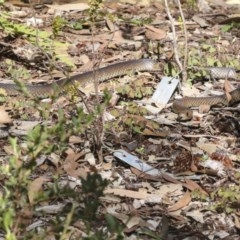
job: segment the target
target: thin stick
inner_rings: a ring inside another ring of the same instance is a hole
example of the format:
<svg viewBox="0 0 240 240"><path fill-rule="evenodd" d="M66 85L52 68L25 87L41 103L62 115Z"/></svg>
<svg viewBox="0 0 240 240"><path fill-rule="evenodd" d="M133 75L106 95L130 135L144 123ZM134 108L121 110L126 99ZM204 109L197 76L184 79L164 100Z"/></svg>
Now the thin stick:
<svg viewBox="0 0 240 240"><path fill-rule="evenodd" d="M183 67L182 64L179 59L177 43L177 38L175 29L174 24L174 20L171 15L168 4L168 0L165 0L165 2L166 12L170 21L173 37L172 42L173 40L173 44L174 50L175 60L179 67L181 72L183 71Z"/></svg>
<svg viewBox="0 0 240 240"><path fill-rule="evenodd" d="M183 13L180 0L177 0L178 6L180 13L182 19L184 35L185 40L184 45L184 53L183 70L183 81L186 81L187 79L187 73L186 68L187 70L188 54L188 36L185 22L185 18Z"/></svg>

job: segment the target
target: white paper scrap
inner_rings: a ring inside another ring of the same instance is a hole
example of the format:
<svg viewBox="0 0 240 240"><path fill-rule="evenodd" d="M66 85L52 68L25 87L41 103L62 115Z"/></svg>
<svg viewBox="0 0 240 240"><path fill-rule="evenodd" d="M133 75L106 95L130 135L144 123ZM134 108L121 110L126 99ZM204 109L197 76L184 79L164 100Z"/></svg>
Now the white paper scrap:
<svg viewBox="0 0 240 240"><path fill-rule="evenodd" d="M156 89L151 99L156 105L161 107L166 105L170 99L176 88L179 83L179 80L175 78L169 77L163 77L160 83L158 84Z"/></svg>
<svg viewBox="0 0 240 240"><path fill-rule="evenodd" d="M161 174L161 172L157 169L147 164L141 160L136 156L129 153L121 149L114 151L113 155L117 158L142 172L146 173L153 176L160 176Z"/></svg>

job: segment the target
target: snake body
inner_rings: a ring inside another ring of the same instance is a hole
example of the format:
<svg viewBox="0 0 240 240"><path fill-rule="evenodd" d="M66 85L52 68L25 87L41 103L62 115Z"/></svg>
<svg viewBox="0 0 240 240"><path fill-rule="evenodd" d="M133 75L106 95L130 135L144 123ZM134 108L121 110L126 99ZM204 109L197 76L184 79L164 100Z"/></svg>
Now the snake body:
<svg viewBox="0 0 240 240"><path fill-rule="evenodd" d="M128 74L133 72L144 71L154 71L158 70L158 65L156 61L149 59L140 59L136 60L131 60L114 64L101 68L100 68L95 71L90 71L59 79L59 80L49 84L37 85L33 85L27 84L23 86L32 97L45 98L57 93L61 93L65 91L66 87L73 84L77 82L79 86L84 87L88 83L94 82L95 80L98 82L103 82L115 77ZM14 83L0 83L0 88L5 90L8 96L17 96L21 95L21 91L19 91L19 86Z"/></svg>
<svg viewBox="0 0 240 240"><path fill-rule="evenodd" d="M226 94L223 94L218 96L204 97L187 97L177 100L174 101L172 106L174 111L174 112L179 114L179 119L184 120L189 120L192 118L193 114L192 109L191 111L190 107L198 107L202 105L207 105L212 106L221 105L226 106L234 103L240 101L240 88L238 88Z"/></svg>
<svg viewBox="0 0 240 240"><path fill-rule="evenodd" d="M101 68L95 71L91 71L79 74L64 78L49 84L39 85L24 85L28 93L33 97L45 98L57 93L63 93L66 87L75 83L76 81L82 88L88 83L96 81L98 82L102 82L118 76L124 75L132 72L145 71L156 71L160 69L157 62L153 60L149 59L139 59L137 60L131 60L114 64ZM227 105L235 102L240 101L240 88L239 88L229 93L229 97L225 94L219 96L205 97L191 97L173 101L173 108L174 112L178 113L181 119L187 120L192 118L192 111L189 107L196 107L202 105ZM19 87L14 83L0 83L0 88L6 91L7 95L12 96L17 96L21 95L21 91L19 91Z"/></svg>

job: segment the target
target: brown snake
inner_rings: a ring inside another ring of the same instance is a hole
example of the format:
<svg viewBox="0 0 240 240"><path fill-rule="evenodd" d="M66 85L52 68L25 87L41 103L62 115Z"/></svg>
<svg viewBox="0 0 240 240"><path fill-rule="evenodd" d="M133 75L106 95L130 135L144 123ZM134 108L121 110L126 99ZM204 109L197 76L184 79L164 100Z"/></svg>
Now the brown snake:
<svg viewBox="0 0 240 240"><path fill-rule="evenodd" d="M108 80L115 77L127 74L131 72L144 71L156 71L160 69L156 61L149 59L140 59L138 60L131 60L110 65L106 67L101 68L95 71L91 71L79 74L74 75L67 78L63 78L55 82L49 84L39 85L24 85L24 86L29 94L34 97L38 97L42 98L51 96L55 93L62 93L66 87L75 83L76 81L83 88L87 83L96 81L101 82ZM240 101L240 88L239 88L229 93L229 96L223 94L219 96L205 97L191 97L173 101L173 108L174 112L178 113L182 120L187 120L192 118L192 111L189 107L196 107L202 105L226 105L231 104L235 102ZM7 95L12 96L17 96L21 95L19 88L15 83L0 83L0 88L6 91Z"/></svg>

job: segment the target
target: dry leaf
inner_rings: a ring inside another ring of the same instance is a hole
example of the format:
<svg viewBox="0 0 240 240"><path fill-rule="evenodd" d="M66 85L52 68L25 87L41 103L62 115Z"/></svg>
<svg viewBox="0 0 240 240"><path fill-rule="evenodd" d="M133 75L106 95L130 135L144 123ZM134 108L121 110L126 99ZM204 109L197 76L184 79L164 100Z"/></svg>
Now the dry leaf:
<svg viewBox="0 0 240 240"><path fill-rule="evenodd" d="M185 179L186 184L184 184L185 187L192 191L196 190L196 189L200 191L202 194L207 195L209 194L204 190L195 182L189 179Z"/></svg>
<svg viewBox="0 0 240 240"><path fill-rule="evenodd" d="M146 26L147 29L145 33L146 37L150 40L160 40L165 38L167 34L165 33L167 32L161 29L156 28L152 26L148 26L150 25Z"/></svg>
<svg viewBox="0 0 240 240"><path fill-rule="evenodd" d="M112 32L116 30L117 28L112 21L108 18L106 19L106 23L108 27L110 30L111 32L112 30Z"/></svg>
<svg viewBox="0 0 240 240"><path fill-rule="evenodd" d="M83 154L82 152L76 153L71 149L70 148L66 151L67 155L67 156L63 164L63 168L69 176L77 178L81 177L85 178L87 174L87 172L82 168L78 168L80 167L77 161Z"/></svg>
<svg viewBox="0 0 240 240"><path fill-rule="evenodd" d="M185 83L185 84L182 85L181 89L183 93L183 97L184 96L188 97L199 96L200 92L199 89L198 89L195 87Z"/></svg>
<svg viewBox="0 0 240 240"><path fill-rule="evenodd" d="M63 11L73 11L71 10L78 11L83 11L89 8L88 4L86 3L74 3L70 4L56 5L45 5L52 9Z"/></svg>
<svg viewBox="0 0 240 240"><path fill-rule="evenodd" d="M227 80L226 79L224 83L225 93L227 97L228 102L230 102L232 99L232 95L231 97L230 93L232 90L232 88L230 82Z"/></svg>
<svg viewBox="0 0 240 240"><path fill-rule="evenodd" d="M189 212L188 213L187 211L186 216L190 216L191 217L196 221L201 223L202 225L204 222L204 216L202 212L199 211L201 210L194 210Z"/></svg>
<svg viewBox="0 0 240 240"><path fill-rule="evenodd" d="M148 129L144 129L142 133L142 135L149 136L165 137L170 133L166 131L161 132L157 132L157 131L154 132Z"/></svg>
<svg viewBox="0 0 240 240"><path fill-rule="evenodd" d="M209 112L210 108L211 108L210 105L200 105L199 108L199 112L201 113L205 113Z"/></svg>
<svg viewBox="0 0 240 240"><path fill-rule="evenodd" d="M0 124L7 124L12 123L12 119L10 118L8 114L2 106L0 109Z"/></svg>
<svg viewBox="0 0 240 240"><path fill-rule="evenodd" d="M31 182L28 188L28 195L29 201L31 204L35 201L34 200L40 195L38 194L42 192L42 186L46 181L47 183L47 179L42 177L38 177L40 178L36 178L33 182Z"/></svg>
<svg viewBox="0 0 240 240"><path fill-rule="evenodd" d="M145 6L149 6L151 2L151 0L120 0L120 2L134 5Z"/></svg>
<svg viewBox="0 0 240 240"><path fill-rule="evenodd" d="M149 194L144 192L140 192L128 190L122 189L108 189L103 192L106 194L112 194L124 197L127 197L137 199L146 199L151 195Z"/></svg>
<svg viewBox="0 0 240 240"><path fill-rule="evenodd" d="M74 158L68 158L64 161L63 166L63 168L69 176L76 177L78 177L77 171L76 170L79 164L75 162L77 161L74 160Z"/></svg>
<svg viewBox="0 0 240 240"><path fill-rule="evenodd" d="M191 195L189 191L188 191L182 196L184 197L180 198L178 202L168 208L168 212L171 212L176 211L180 209L181 209L189 204L191 200Z"/></svg>
<svg viewBox="0 0 240 240"><path fill-rule="evenodd" d="M224 87L225 91L229 93L230 92L233 90L231 85L229 81L227 80L225 80L224 83Z"/></svg>
<svg viewBox="0 0 240 240"><path fill-rule="evenodd" d="M109 209L108 207L107 212L110 214L121 221L125 224L126 224L127 228L131 228L139 224L141 219L139 217L135 216L130 216L126 214L114 212L116 211L110 208Z"/></svg>
<svg viewBox="0 0 240 240"><path fill-rule="evenodd" d="M159 187L159 189L154 192L157 194L158 194L163 197L166 195L169 196L169 195L174 196L178 196L182 194L182 190L183 188L181 183L176 184L174 183L167 183L163 185Z"/></svg>
<svg viewBox="0 0 240 240"><path fill-rule="evenodd" d="M182 224L186 222L186 221L185 217L181 216L181 211L176 211L172 213L168 213L168 216L178 221L179 225L181 222Z"/></svg>
<svg viewBox="0 0 240 240"><path fill-rule="evenodd" d="M212 143L204 143L198 142L196 143L197 147L198 147L203 150L210 155L215 152L216 152L217 148L217 145Z"/></svg>
<svg viewBox="0 0 240 240"><path fill-rule="evenodd" d="M239 230L240 228L240 222L238 217L234 214L233 215L235 225Z"/></svg>
<svg viewBox="0 0 240 240"><path fill-rule="evenodd" d="M226 154L219 152L215 152L213 153L212 153L210 157L211 157L212 160L215 160L220 162L225 166L229 168L233 168L234 166L233 162L232 161L232 160L228 154Z"/></svg>

